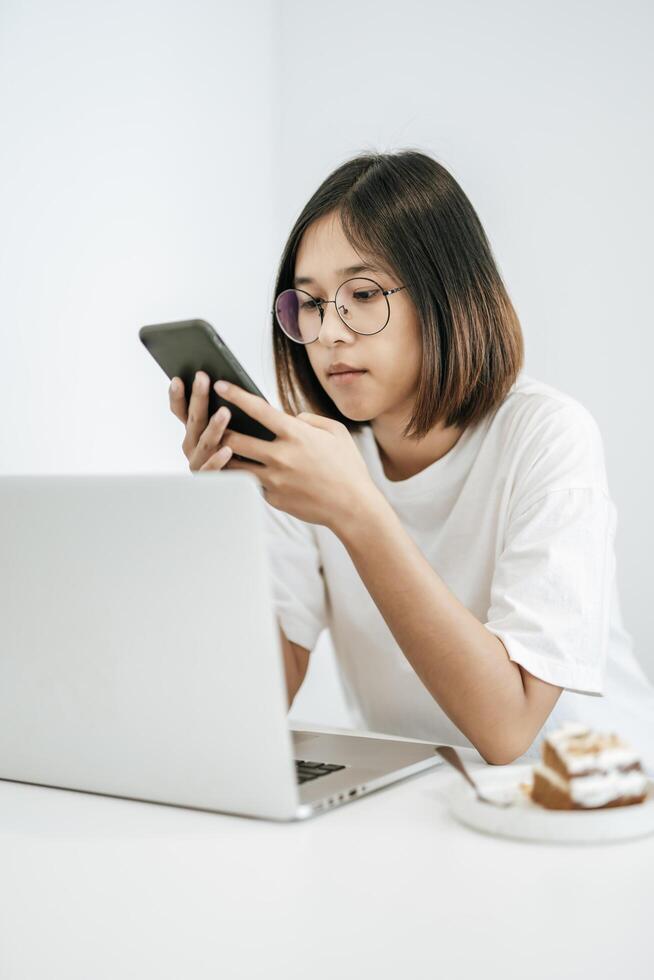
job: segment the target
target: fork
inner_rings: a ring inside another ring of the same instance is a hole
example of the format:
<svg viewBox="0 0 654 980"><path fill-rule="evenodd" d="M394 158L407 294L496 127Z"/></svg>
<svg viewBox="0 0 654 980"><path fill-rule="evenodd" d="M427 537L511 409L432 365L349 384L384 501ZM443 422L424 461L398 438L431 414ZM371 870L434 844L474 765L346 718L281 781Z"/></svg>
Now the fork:
<svg viewBox="0 0 654 980"><path fill-rule="evenodd" d="M503 801L490 798L482 794L478 787L466 769L457 751L451 746L435 746L435 751L447 762L460 773L473 789L477 798L480 802L503 808L509 807L514 805L512 800Z"/></svg>

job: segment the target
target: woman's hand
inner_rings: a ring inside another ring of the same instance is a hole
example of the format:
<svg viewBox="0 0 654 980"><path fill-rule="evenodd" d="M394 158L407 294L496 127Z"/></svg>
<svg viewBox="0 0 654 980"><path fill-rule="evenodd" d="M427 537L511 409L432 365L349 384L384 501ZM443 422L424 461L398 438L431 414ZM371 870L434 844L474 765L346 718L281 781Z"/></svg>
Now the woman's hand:
<svg viewBox="0 0 654 980"><path fill-rule="evenodd" d="M232 456L232 449L221 444L231 414L227 406L221 406L208 422L208 402L210 382L209 376L203 372L197 372L193 384L190 402L187 409L184 386L180 378L173 378L169 388L169 398L171 411L185 425L186 431L182 445L182 449L192 472L205 468L204 464L211 458L212 464L211 469L222 469Z"/></svg>
<svg viewBox="0 0 654 980"><path fill-rule="evenodd" d="M227 468L247 470L255 475L263 488L266 500L273 506L306 522L325 525L338 534L340 527L356 518L357 513L380 495L347 428L340 422L304 411L295 417L276 409L263 399L244 390L236 385L218 381L214 387L220 395L277 435L273 442L226 430L221 445L249 461L231 458ZM202 470L221 469L225 465L220 456L222 449L200 466Z"/></svg>

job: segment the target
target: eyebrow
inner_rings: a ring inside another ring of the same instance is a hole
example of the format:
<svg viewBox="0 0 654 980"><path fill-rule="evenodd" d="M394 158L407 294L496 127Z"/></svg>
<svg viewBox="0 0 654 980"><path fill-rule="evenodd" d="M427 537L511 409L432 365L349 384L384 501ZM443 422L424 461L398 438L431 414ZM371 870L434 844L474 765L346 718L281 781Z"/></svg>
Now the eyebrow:
<svg viewBox="0 0 654 980"><path fill-rule="evenodd" d="M368 265L355 265L336 270L335 271L337 275L355 275L361 272L367 271L378 272L384 271ZM297 286L305 284L311 284L316 281L310 277L298 277L294 279L294 286Z"/></svg>

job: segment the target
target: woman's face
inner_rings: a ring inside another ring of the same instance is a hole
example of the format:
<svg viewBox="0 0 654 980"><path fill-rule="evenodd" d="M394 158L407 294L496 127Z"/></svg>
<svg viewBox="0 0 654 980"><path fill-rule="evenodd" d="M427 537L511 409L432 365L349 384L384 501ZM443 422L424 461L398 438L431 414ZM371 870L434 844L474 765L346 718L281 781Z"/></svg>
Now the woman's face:
<svg viewBox="0 0 654 980"><path fill-rule="evenodd" d="M308 358L321 385L344 416L354 421L371 421L385 415L404 425L411 415L418 382L422 347L420 327L416 311L406 289L389 297L390 318L385 328L377 334L361 335L349 329L339 317L333 303L324 306L324 317L318 339L306 346ZM294 284L317 299L332 300L340 283L353 276L371 277L387 290L403 284L393 274L382 270L375 261L372 268L353 248L346 239L337 213L333 212L313 222L304 232L296 256L295 279L306 278L312 281ZM364 373L339 378L330 371L338 361ZM366 267L355 272L342 271L353 266Z"/></svg>

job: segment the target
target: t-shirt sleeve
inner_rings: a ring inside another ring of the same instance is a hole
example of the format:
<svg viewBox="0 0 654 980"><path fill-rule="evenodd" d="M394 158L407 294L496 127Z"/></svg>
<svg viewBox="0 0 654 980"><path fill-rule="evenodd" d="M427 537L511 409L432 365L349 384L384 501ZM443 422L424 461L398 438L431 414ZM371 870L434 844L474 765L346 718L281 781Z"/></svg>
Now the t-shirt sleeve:
<svg viewBox="0 0 654 980"><path fill-rule="evenodd" d="M311 651L315 646L319 635L326 625L325 587L318 545L311 526L273 507L264 500L266 536L271 570L275 611L284 632L288 639Z"/></svg>
<svg viewBox="0 0 654 980"><path fill-rule="evenodd" d="M601 435L592 417L581 405L564 409L538 427L528 439L512 493L502 549L494 569L486 628L501 639L511 659L545 682L582 693L601 695L608 647L610 607L615 570L614 543L617 513L608 492Z"/></svg>

